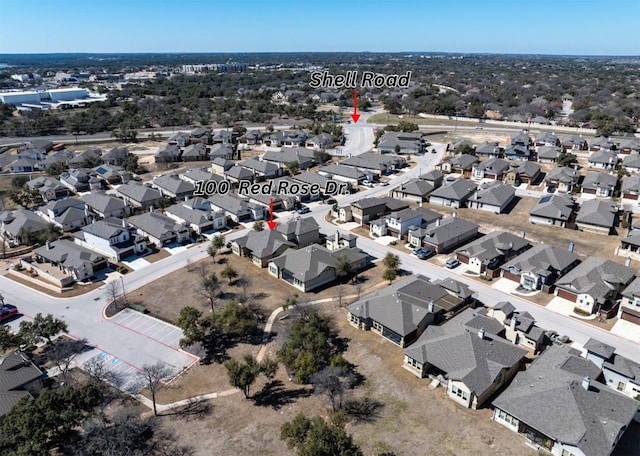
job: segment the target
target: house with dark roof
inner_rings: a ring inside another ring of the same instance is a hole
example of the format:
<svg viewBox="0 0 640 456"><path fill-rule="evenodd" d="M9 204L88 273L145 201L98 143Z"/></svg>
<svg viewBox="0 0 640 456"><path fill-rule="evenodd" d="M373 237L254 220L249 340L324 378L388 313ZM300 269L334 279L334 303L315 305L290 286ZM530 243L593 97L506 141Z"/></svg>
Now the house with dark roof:
<svg viewBox="0 0 640 456"><path fill-rule="evenodd" d="M256 180L261 180L270 179L278 177L282 175L282 169L275 164L267 161L262 161L255 158L250 158L239 163L241 167L245 168L253 173Z"/></svg>
<svg viewBox="0 0 640 456"><path fill-rule="evenodd" d="M350 206L350 213L353 220L361 225L370 223L370 221L378 219L387 214L395 211L399 211L409 208L409 203L393 198L364 198L353 202ZM351 221L346 219L343 221Z"/></svg>
<svg viewBox="0 0 640 456"><path fill-rule="evenodd" d="M500 147L497 142L487 142L479 144L475 147L475 154L477 157L492 158L496 158L500 157L501 153Z"/></svg>
<svg viewBox="0 0 640 456"><path fill-rule="evenodd" d="M477 188L477 183L462 178L451 181L445 180L442 186L432 191L429 197L429 203L432 205L459 208L466 207L468 199L473 195Z"/></svg>
<svg viewBox="0 0 640 456"><path fill-rule="evenodd" d="M619 148L616 142L609 138L601 136L599 136L590 141L589 146L589 151L615 151Z"/></svg>
<svg viewBox="0 0 640 456"><path fill-rule="evenodd" d="M269 262L268 269L271 275L278 278L305 293L332 282L341 276L336 267L342 256L351 265L351 269L356 272L365 268L369 262L369 255L357 248L346 248L332 252L322 245L314 244L298 250L288 250L283 254Z"/></svg>
<svg viewBox="0 0 640 456"><path fill-rule="evenodd" d="M89 279L95 276L96 272L108 267L107 259L99 254L65 239L59 239L38 248L33 251L35 261L30 261L29 266L35 270L40 277L61 287L69 286L75 282Z"/></svg>
<svg viewBox="0 0 640 456"><path fill-rule="evenodd" d="M587 257L583 262L571 271L556 281L555 295L575 303L575 308L588 314L609 310L615 303L624 289L632 282L636 274L636 270L613 261L598 257Z"/></svg>
<svg viewBox="0 0 640 456"><path fill-rule="evenodd" d="M114 261L118 261L129 256L142 254L146 252L147 246L145 239L143 237L135 235L129 228L125 219L108 218L97 221L82 228L80 232L75 234L74 243L105 256Z"/></svg>
<svg viewBox="0 0 640 456"><path fill-rule="evenodd" d="M561 142L560 138L553 132L542 132L536 136L534 144L536 147L547 146L560 146Z"/></svg>
<svg viewBox="0 0 640 456"><path fill-rule="evenodd" d="M592 200L588 200L583 202L576 216L576 224L578 229L582 231L588 231L607 235L611 234L615 226L618 222L618 215L619 209L617 205L610 201Z"/></svg>
<svg viewBox="0 0 640 456"><path fill-rule="evenodd" d="M237 140L239 144L248 145L259 145L262 141L263 133L258 130L249 130L242 135Z"/></svg>
<svg viewBox="0 0 640 456"><path fill-rule="evenodd" d="M128 219L128 224L135 228L139 236L147 237L151 243L155 244L158 249L173 243L186 243L191 241L191 233L189 227L182 223L178 223L172 218L156 212L147 212L142 214L133 216Z"/></svg>
<svg viewBox="0 0 640 456"><path fill-rule="evenodd" d="M563 137L561 146L563 150L568 151L584 151L589 150L588 144L585 138L580 135L573 135L571 136Z"/></svg>
<svg viewBox="0 0 640 456"><path fill-rule="evenodd" d="M211 205L213 211L223 211L228 219L236 223L247 222L253 220L264 220L266 212L262 205L252 203L246 198L231 194L221 195L223 194L214 194L207 198Z"/></svg>
<svg viewBox="0 0 640 456"><path fill-rule="evenodd" d="M437 169L433 169L421 175L420 174L419 179L425 181L430 184L435 188L437 188L441 186L444 180L444 173Z"/></svg>
<svg viewBox="0 0 640 456"><path fill-rule="evenodd" d="M261 160L274 164L281 169L285 169L288 163L298 163L300 170L307 170L314 164L314 151L303 148L282 147L280 151L275 151L269 150L262 156Z"/></svg>
<svg viewBox="0 0 640 456"><path fill-rule="evenodd" d="M640 173L640 154L633 154L625 156L623 160L622 165L627 172L634 174Z"/></svg>
<svg viewBox="0 0 640 456"><path fill-rule="evenodd" d="M123 199L126 204L134 208L148 209L155 205L163 196L161 192L147 185L132 182L125 184L119 186L116 191L117 196Z"/></svg>
<svg viewBox="0 0 640 456"><path fill-rule="evenodd" d="M211 166L211 172L215 175L224 176L225 172L237 164L235 162L221 157L217 157L212 159Z"/></svg>
<svg viewBox="0 0 640 456"><path fill-rule="evenodd" d="M89 149L84 151L77 153L74 157L70 159L68 163L70 168L75 169L80 168L84 168L90 166L95 166L102 163L102 157L103 153L101 149Z"/></svg>
<svg viewBox="0 0 640 456"><path fill-rule="evenodd" d="M506 279L519 283L521 287L527 290L535 290L542 289L549 292L559 278L565 275L580 263L580 259L575 253L546 244L536 244L536 245L504 264L501 268L501 276Z"/></svg>
<svg viewBox="0 0 640 456"><path fill-rule="evenodd" d="M550 192L556 191L565 193L567 192L571 192L578 183L580 178L580 173L576 169L568 167L557 167L559 168L554 168L546 174L544 181L546 185L546 191L552 193Z"/></svg>
<svg viewBox="0 0 640 456"><path fill-rule="evenodd" d="M548 349L530 365L528 369L518 373L511 383L492 403L494 407L492 420L526 437L528 446L542 449L557 455L609 456L637 413L637 402L630 398L594 380L600 375L600 370L593 362L580 357L571 347L554 345Z"/></svg>
<svg viewBox="0 0 640 456"><path fill-rule="evenodd" d="M254 182L255 178L254 172L251 170L237 164L229 168L224 172L225 179L235 184L239 183L241 181L247 181Z"/></svg>
<svg viewBox="0 0 640 456"><path fill-rule="evenodd" d="M211 173L210 169L206 168L197 168L193 169L189 169L177 175L179 178L195 186L197 181L206 181L213 180L217 182L224 180L222 176Z"/></svg>
<svg viewBox="0 0 640 456"><path fill-rule="evenodd" d="M213 136L211 140L213 144L233 144L233 132L229 130L219 130L213 134Z"/></svg>
<svg viewBox="0 0 640 456"><path fill-rule="evenodd" d="M195 188L194 185L178 177L178 175L173 174L154 177L152 182L152 186L161 193L162 196L171 198L184 199L193 196Z"/></svg>
<svg viewBox="0 0 640 456"><path fill-rule="evenodd" d="M471 309L467 309L440 326L428 326L424 332L416 342L404 350L404 368L418 377L433 376L443 376L446 380L446 393L449 398L466 407L476 409L484 403L516 374L521 366L527 351L499 337L495 332L502 332L502 325L496 321Z"/></svg>
<svg viewBox="0 0 640 456"><path fill-rule="evenodd" d="M40 176L26 182L27 187L38 192L40 194L44 201L51 201L63 198L69 195L69 191L67 187L63 185L58 179L50 176Z"/></svg>
<svg viewBox="0 0 640 456"><path fill-rule="evenodd" d="M634 398L640 395L640 364L615 353L615 347L609 345L595 339L591 338L584 344L584 350L586 351L585 358L591 361L602 370L602 380L608 387Z"/></svg>
<svg viewBox="0 0 640 456"><path fill-rule="evenodd" d="M185 147L180 157L183 162L204 161L209 160L209 152L205 144L199 142Z"/></svg>
<svg viewBox="0 0 640 456"><path fill-rule="evenodd" d="M129 215L129 208L122 199L100 192L91 192L80 197L91 213L101 218L121 218Z"/></svg>
<svg viewBox="0 0 640 456"><path fill-rule="evenodd" d="M626 205L637 206L640 202L639 196L640 194L640 176L636 175L632 175L624 178L621 185L621 202Z"/></svg>
<svg viewBox="0 0 640 456"><path fill-rule="evenodd" d="M307 139L305 145L306 147L311 149L318 150L329 149L334 145L334 141L332 135L324 132L320 134Z"/></svg>
<svg viewBox="0 0 640 456"><path fill-rule="evenodd" d="M639 325L640 325L640 277L636 277L622 292L622 297L619 308L617 318ZM640 382L640 377L636 379Z"/></svg>
<svg viewBox="0 0 640 456"><path fill-rule="evenodd" d="M479 226L474 223L461 218L453 216L442 220L437 219L435 223L425 229L418 228L409 230L409 243L417 247L424 247L433 249L437 254L446 253L466 243L479 236L478 230Z"/></svg>
<svg viewBox="0 0 640 456"><path fill-rule="evenodd" d="M592 172L587 174L584 178L581 186L581 190L583 194L595 195L596 197L605 198L609 198L612 196L618 182L616 177L610 174L602 172Z"/></svg>
<svg viewBox="0 0 640 456"><path fill-rule="evenodd" d="M398 132L386 132L380 137L376 148L381 153L415 154L425 153L425 143L423 139L422 134L418 133Z"/></svg>
<svg viewBox="0 0 640 456"><path fill-rule="evenodd" d="M332 164L320 167L317 171L319 175L328 177L337 181L350 183L352 185L360 185L363 181L367 179L367 174L355 168L338 164Z"/></svg>
<svg viewBox="0 0 640 456"><path fill-rule="evenodd" d="M535 162L528 161L515 165L512 164L510 169L506 172L503 180L505 184L511 185L515 185L519 183L523 183L530 184L536 182L541 173L541 166Z"/></svg>
<svg viewBox="0 0 640 456"><path fill-rule="evenodd" d="M190 144L201 143L207 145L212 144L212 129L209 127L199 127L190 132Z"/></svg>
<svg viewBox="0 0 640 456"><path fill-rule="evenodd" d="M542 224L565 227L572 217L575 206L573 198L567 195L556 194L542 196L533 207L530 211L529 221L533 224Z"/></svg>
<svg viewBox="0 0 640 456"><path fill-rule="evenodd" d="M101 157L102 163L105 164L115 166L121 166L124 162L131 154L128 148L124 147L116 147L104 153Z"/></svg>
<svg viewBox="0 0 640 456"><path fill-rule="evenodd" d="M185 132L177 132L170 136L168 140L168 144L176 146L180 148L186 147L189 143L189 134Z"/></svg>
<svg viewBox="0 0 640 456"><path fill-rule="evenodd" d="M170 163L179 162L182 151L178 145L169 144L159 150L154 156L155 163Z"/></svg>
<svg viewBox="0 0 640 456"><path fill-rule="evenodd" d="M266 267L271 260L283 254L287 249L296 247L296 244L287 240L281 233L275 230L268 230L256 231L252 230L244 236L243 236L232 241L232 252L237 255L251 258L252 262L262 268Z"/></svg>
<svg viewBox="0 0 640 456"><path fill-rule="evenodd" d="M472 173L472 178L475 180L489 179L496 180L502 180L509 169L511 164L505 160L494 157L474 165Z"/></svg>
<svg viewBox="0 0 640 456"><path fill-rule="evenodd" d="M417 274L381 290L370 294L351 304L347 307L348 313L347 318L352 325L361 330L370 330L379 334L384 338L402 347L406 347L414 341L425 329L429 325L437 323L444 319L445 313L454 312L463 307L465 302L461 297L452 295L443 287L431 282L428 278Z"/></svg>
<svg viewBox="0 0 640 456"><path fill-rule="evenodd" d="M395 198L419 202L424 202L428 201L430 193L436 188L432 184L420 178L414 178L392 189L390 195Z"/></svg>
<svg viewBox="0 0 640 456"><path fill-rule="evenodd" d="M38 209L37 213L46 220L62 229L64 231L74 231L92 222L91 215L86 207L84 202L78 198L72 197L55 201L51 201Z"/></svg>
<svg viewBox="0 0 640 456"><path fill-rule="evenodd" d="M336 251L343 248L353 247L357 247L357 236L350 233L344 233L336 230L334 234L326 236L326 246L328 250L332 251Z"/></svg>
<svg viewBox="0 0 640 456"><path fill-rule="evenodd" d="M19 402L25 397L32 397L37 394L43 386L42 381L45 375L26 355L19 352L12 352L0 358L0 421L4 418L7 413Z"/></svg>
<svg viewBox="0 0 640 456"><path fill-rule="evenodd" d="M493 231L488 234L477 239L461 247L456 250L456 258L463 264L467 265L467 270L473 274L484 275L491 277L496 277L500 275L500 267L506 262L530 249L532 246L525 238L503 231Z"/></svg>
<svg viewBox="0 0 640 456"><path fill-rule="evenodd" d="M374 236L393 236L399 239L403 239L407 236L410 229L427 228L435 224L437 220L441 220L443 216L439 213L422 207L416 208L409 208L398 211L395 211L385 215L379 219L370 222L370 234Z"/></svg>
<svg viewBox="0 0 640 456"><path fill-rule="evenodd" d="M460 174L464 177L469 177L471 174L473 165L479 161L476 156L468 154L460 154L447 159L435 167L445 173L455 173Z"/></svg>
<svg viewBox="0 0 640 456"><path fill-rule="evenodd" d="M120 166L107 164L103 164L91 169L94 175L103 180L107 184L112 185L125 183L131 180L133 176L132 173L126 170Z"/></svg>
<svg viewBox="0 0 640 456"><path fill-rule="evenodd" d="M536 155L537 155L537 161L541 163L555 163L562 152L561 148L553 146L543 146L538 148Z"/></svg>
<svg viewBox="0 0 640 456"><path fill-rule="evenodd" d="M620 142L619 147L620 152L624 154L632 154L636 155L640 153L640 139L633 137Z"/></svg>
<svg viewBox="0 0 640 456"><path fill-rule="evenodd" d="M376 153L372 152L365 152L340 161L340 165L349 166L359 170L366 174L371 180L380 176L389 174L406 166L406 159L397 155Z"/></svg>
<svg viewBox="0 0 640 456"><path fill-rule="evenodd" d="M65 186L76 193L94 190L103 190L103 180L98 177L91 169L81 168L75 168L63 173L59 177L61 184Z"/></svg>
<svg viewBox="0 0 640 456"><path fill-rule="evenodd" d="M236 156L236 151L233 145L229 144L214 144L209 151L209 158L213 160L215 158L223 158L229 160L233 160Z"/></svg>
<svg viewBox="0 0 640 456"><path fill-rule="evenodd" d="M520 312L515 310L515 307L509 302L502 301L485 310L486 315L495 319L501 323L505 329L504 338L508 340L514 344L519 345L537 355L543 348L545 335L544 330L535 324L535 319L526 311Z"/></svg>
<svg viewBox="0 0 640 456"><path fill-rule="evenodd" d="M502 183L498 181L493 181L479 186L475 193L468 200L468 207L474 209L486 211L498 214L503 213L515 199L515 190L513 186Z"/></svg>

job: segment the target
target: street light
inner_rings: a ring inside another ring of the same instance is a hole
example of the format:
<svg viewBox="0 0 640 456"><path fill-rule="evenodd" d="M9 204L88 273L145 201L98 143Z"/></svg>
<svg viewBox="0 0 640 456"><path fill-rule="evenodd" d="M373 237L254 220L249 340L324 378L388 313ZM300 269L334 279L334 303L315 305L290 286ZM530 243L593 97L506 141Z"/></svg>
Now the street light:
<svg viewBox="0 0 640 456"><path fill-rule="evenodd" d="M127 305L127 301L123 276L120 277L121 281L122 291L122 295L124 299L125 306Z"/></svg>

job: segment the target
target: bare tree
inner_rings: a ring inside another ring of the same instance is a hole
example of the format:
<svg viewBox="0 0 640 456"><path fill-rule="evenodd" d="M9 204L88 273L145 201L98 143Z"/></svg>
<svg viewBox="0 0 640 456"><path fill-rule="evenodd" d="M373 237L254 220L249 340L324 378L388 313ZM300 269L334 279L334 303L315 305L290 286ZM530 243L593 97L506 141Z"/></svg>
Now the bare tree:
<svg viewBox="0 0 640 456"><path fill-rule="evenodd" d="M339 307L342 308L343 304L343 299L345 295L345 290L343 286L338 286L335 290L335 299L338 300Z"/></svg>
<svg viewBox="0 0 640 456"><path fill-rule="evenodd" d="M97 357L95 357L84 363L83 367L84 371L90 376L93 381L100 382L104 382L112 385L117 388L121 387L123 385L124 381L123 377L119 374L113 371L108 369L109 363L104 359Z"/></svg>
<svg viewBox="0 0 640 456"><path fill-rule="evenodd" d="M361 282L357 282L355 286L355 290L357 294L357 300L360 300L361 296L364 286Z"/></svg>
<svg viewBox="0 0 640 456"><path fill-rule="evenodd" d="M345 394L348 389L352 388L355 381L354 374L342 367L327 367L311 376L310 380L314 387L315 394L322 394L326 395L330 402L332 409L334 412L343 407Z"/></svg>
<svg viewBox="0 0 640 456"><path fill-rule="evenodd" d="M52 361L59 370L65 384L68 380L68 376L69 370L74 361L83 351L87 349L87 340L80 340L66 339L48 347L46 353L47 357Z"/></svg>
<svg viewBox="0 0 640 456"><path fill-rule="evenodd" d="M212 272L202 277L200 284L196 292L202 298L208 301L212 313L215 313L216 307L217 302L220 295L220 284L218 278L216 274Z"/></svg>
<svg viewBox="0 0 640 456"><path fill-rule="evenodd" d="M108 300L109 301L115 303L116 309L118 306L118 300L122 293L121 288L120 282L116 280L112 280L106 284L105 290L105 294Z"/></svg>
<svg viewBox="0 0 640 456"><path fill-rule="evenodd" d="M144 365L138 375L145 387L150 391L153 408L154 416L158 416L156 400L156 395L162 385L163 381L171 375L171 369L167 365L160 361L153 365Z"/></svg>
<svg viewBox="0 0 640 456"><path fill-rule="evenodd" d="M247 301L248 297L248 289L251 283L249 276L245 274L241 274L237 281L237 285L241 287L242 291L242 301L243 303Z"/></svg>

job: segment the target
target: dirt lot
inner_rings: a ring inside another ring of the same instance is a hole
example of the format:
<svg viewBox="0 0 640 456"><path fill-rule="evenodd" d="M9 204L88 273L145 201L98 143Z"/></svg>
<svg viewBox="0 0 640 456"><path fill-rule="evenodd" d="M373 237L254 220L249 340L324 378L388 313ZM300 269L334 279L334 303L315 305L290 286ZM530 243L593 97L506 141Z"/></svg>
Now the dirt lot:
<svg viewBox="0 0 640 456"><path fill-rule="evenodd" d="M333 309L334 320L341 336L351 339L345 356L367 380L351 394L351 400L367 396L382 403L371 422L348 422L348 430L362 447L365 454L372 455L387 451L400 455L427 454L431 455L534 454L525 447L522 439L506 429L490 421L491 412L487 410L473 411L462 408L445 398L441 388L435 391L428 390L426 380L417 379L401 368L402 350L372 333L357 331L346 322L346 311ZM217 454L261 455L266 454L293 454L279 439L279 427L300 412L310 415L328 416L328 404L320 397L310 395L307 387L290 383L282 367L278 374L275 393L266 394L261 391L265 383L257 383L252 389L253 400L245 400L240 393L211 400L212 413L198 420L185 421L181 416L165 416L163 425L175 430L177 435L199 435L195 455L211 455L211 448L216 448ZM219 367L217 374L211 376L211 384L217 384L216 392L227 388L226 374ZM197 367L184 378L184 382L200 378L207 382ZM276 331L285 333L290 321L279 322ZM278 348L273 343L270 352ZM175 386L179 386L183 380L178 380Z"/></svg>

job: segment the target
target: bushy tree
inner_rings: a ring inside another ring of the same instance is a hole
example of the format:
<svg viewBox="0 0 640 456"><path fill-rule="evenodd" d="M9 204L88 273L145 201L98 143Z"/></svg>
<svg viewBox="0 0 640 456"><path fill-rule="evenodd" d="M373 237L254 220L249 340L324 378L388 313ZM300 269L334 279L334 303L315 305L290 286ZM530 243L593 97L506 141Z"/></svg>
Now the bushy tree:
<svg viewBox="0 0 640 456"><path fill-rule="evenodd" d="M62 332L68 332L67 324L63 320L56 318L51 314L44 316L40 313L38 313L34 316L33 321L22 321L20 324L19 336L29 344L33 344L38 343L44 340L49 344L52 344L52 337L53 337Z"/></svg>
<svg viewBox="0 0 640 456"><path fill-rule="evenodd" d="M395 271L398 271L400 267L401 262L400 257L396 254L391 253L393 252L388 252L383 259L382 263L386 267Z"/></svg>
<svg viewBox="0 0 640 456"><path fill-rule="evenodd" d="M344 429L344 425L336 423L328 423L320 417L307 418L304 414L299 414L291 421L283 424L281 428L281 439L286 441L288 447L296 449L298 456L362 456L362 452L358 446L354 443L352 438Z"/></svg>

